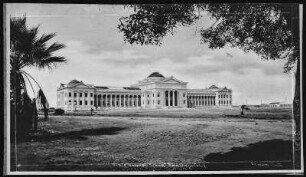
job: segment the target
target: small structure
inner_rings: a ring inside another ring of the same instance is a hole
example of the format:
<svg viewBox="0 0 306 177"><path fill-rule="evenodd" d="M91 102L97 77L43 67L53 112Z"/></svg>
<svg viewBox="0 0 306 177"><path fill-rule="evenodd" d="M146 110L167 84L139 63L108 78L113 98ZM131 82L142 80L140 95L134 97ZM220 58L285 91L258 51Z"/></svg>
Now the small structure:
<svg viewBox="0 0 306 177"><path fill-rule="evenodd" d="M292 107L292 104L288 103L278 102L271 102L269 105L270 108L288 108Z"/></svg>

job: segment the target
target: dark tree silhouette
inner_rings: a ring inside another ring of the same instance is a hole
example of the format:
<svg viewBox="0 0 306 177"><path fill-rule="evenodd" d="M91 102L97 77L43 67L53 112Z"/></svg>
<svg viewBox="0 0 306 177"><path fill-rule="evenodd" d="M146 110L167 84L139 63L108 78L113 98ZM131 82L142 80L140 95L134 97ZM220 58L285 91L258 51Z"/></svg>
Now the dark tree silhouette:
<svg viewBox="0 0 306 177"><path fill-rule="evenodd" d="M56 42L48 46L48 41L54 37L56 33L48 34L43 34L42 36L38 36L39 27L30 28L26 26L26 16L22 17L11 17L10 22L10 71L11 109L11 125L13 125L11 129L14 133L19 130L20 133L25 133L25 131L32 127L32 121L34 117L34 128L37 129L37 110L33 111L33 109L37 109L35 104L40 104L44 108L45 120L48 118L48 102L45 95L40 86L33 77L23 69L27 67L36 67L40 69L48 68L49 69L53 69L59 63L66 62L66 58L59 56L53 56L53 53L65 47L64 45ZM28 82L35 96L37 97L32 100L30 99L26 85ZM33 85L33 80L39 88L39 92L35 92Z"/></svg>
<svg viewBox="0 0 306 177"><path fill-rule="evenodd" d="M299 5L294 3L288 4L275 3L271 4L252 4L248 3L234 4L222 3L224 4L205 3L207 4L160 4L144 5L140 4L127 6L126 7L134 8L134 13L127 17L123 17L119 19L120 23L118 27L124 36L124 41L132 44L151 45L161 45L163 38L169 33L173 35L175 31L176 27L190 25L196 22L201 16L201 12L206 12L206 14L216 21L209 28L200 28L201 36L201 41L208 44L209 48L214 49L221 48L225 46L237 47L246 52L252 51L260 56L265 60L286 60L284 67L284 72L287 73L293 70L296 65L295 80L295 94L293 103L293 107L295 126L295 149L299 150L300 138L300 124L301 120L300 113L300 83L299 28Z"/></svg>

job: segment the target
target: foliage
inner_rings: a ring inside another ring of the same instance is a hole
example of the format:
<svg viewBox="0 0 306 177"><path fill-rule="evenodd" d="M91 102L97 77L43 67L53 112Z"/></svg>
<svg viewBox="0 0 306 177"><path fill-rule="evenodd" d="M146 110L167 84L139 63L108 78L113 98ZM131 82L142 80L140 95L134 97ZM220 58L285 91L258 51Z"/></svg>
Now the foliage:
<svg viewBox="0 0 306 177"><path fill-rule="evenodd" d="M32 127L32 122L33 118L37 119L37 105L39 104L44 108L45 114L45 119L47 119L48 113L48 102L40 86L33 77L23 69L27 67L35 67L41 69L47 68L52 69L56 67L58 63L66 62L66 58L59 56L54 56L54 52L65 47L64 45L56 42L50 45L48 45L49 40L55 36L55 33L49 34L43 34L42 36L38 36L39 26L32 28L26 26L26 16L21 17L10 17L10 71L11 107L14 111L11 115L11 121L14 126L12 126L12 132L20 132L20 134L25 133ZM36 98L32 100L29 96L26 82L28 83ZM34 82L39 87L39 91L36 94L32 83ZM37 128L37 120L34 120L34 128Z"/></svg>
<svg viewBox="0 0 306 177"><path fill-rule="evenodd" d="M134 13L127 17L120 17L120 23L118 26L119 30L123 33L125 41L134 44L149 45L147 44L161 45L163 38L169 33L173 35L175 30L179 26L184 26L193 24L202 17L201 12L206 13L216 22L207 28L202 27L200 31L201 35L201 41L208 44L211 49L221 48L227 45L240 48L246 52L252 51L259 55L264 59L286 59L287 61L284 67L284 72L289 72L292 68L299 56L299 46L297 38L293 36L296 32L292 31L290 11L290 5L286 4L249 4L245 3L235 4L220 4L209 3L205 4L168 4L132 5L127 7L134 7Z"/></svg>
<svg viewBox="0 0 306 177"><path fill-rule="evenodd" d="M194 14L195 7L191 4L170 4L172 5L164 4L157 4L155 5L132 5L127 7L134 7L134 14L132 14L128 17L120 17L120 23L118 26L119 30L124 33L124 40L132 44L151 44L160 45L163 38L169 33L174 34L175 28L179 25L190 25L199 17Z"/></svg>
<svg viewBox="0 0 306 177"><path fill-rule="evenodd" d="M55 108L54 115L60 115L64 114L65 111L63 109L57 108L56 110Z"/></svg>

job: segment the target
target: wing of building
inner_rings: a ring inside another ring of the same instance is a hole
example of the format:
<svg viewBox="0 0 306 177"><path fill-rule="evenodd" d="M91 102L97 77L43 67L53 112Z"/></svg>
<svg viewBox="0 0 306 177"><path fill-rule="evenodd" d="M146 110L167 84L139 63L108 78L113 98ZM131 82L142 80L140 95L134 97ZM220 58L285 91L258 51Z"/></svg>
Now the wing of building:
<svg viewBox="0 0 306 177"><path fill-rule="evenodd" d="M188 82L181 81L172 76L168 77L164 77L161 73L154 72L148 76L148 77L141 81L128 87L97 86L90 84L85 84L83 81L73 80L66 84L60 84L57 90L57 108L61 108L67 111L81 110L100 109L112 108L113 109L138 108L187 108L200 107L223 106L232 106L232 90L225 87L221 88L214 85L204 89L187 89Z"/></svg>

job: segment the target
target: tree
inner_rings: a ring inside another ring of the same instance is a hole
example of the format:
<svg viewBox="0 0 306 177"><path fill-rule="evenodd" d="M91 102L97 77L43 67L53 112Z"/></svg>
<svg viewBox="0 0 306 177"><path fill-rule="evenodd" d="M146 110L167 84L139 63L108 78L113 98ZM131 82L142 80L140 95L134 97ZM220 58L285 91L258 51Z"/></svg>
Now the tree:
<svg viewBox="0 0 306 177"><path fill-rule="evenodd" d="M31 67L36 67L40 69L48 68L49 69L53 69L59 63L66 62L66 58L59 56L53 56L55 51L57 51L65 47L64 45L56 42L48 46L48 41L54 37L55 33L41 35L43 36L38 36L39 26L32 28L26 27L26 15L22 17L11 17L10 20L10 80L11 100L10 98L11 106L11 117L12 133L16 132L21 134L27 132L32 126L32 121L34 116L34 128L37 128L37 111L36 105L39 104L44 107L45 119L46 121L48 117L48 102L44 93L40 86L33 77L24 70L24 68ZM26 85L28 82L35 96L37 97L32 100L30 99ZM39 92L35 92L33 85L33 80L39 88Z"/></svg>
<svg viewBox="0 0 306 177"><path fill-rule="evenodd" d="M265 60L285 59L284 72L289 73L296 64L295 83L295 94L293 103L293 107L295 127L295 149L299 149L300 139L300 124L301 120L300 113L300 83L299 30L299 9L298 4L252 4L248 3L234 4L222 3L224 4L205 3L207 4L163 4L143 5L141 4L126 6L134 8L134 13L127 17L123 17L119 19L120 23L118 27L124 36L124 41L132 44L149 45L147 44L157 45L161 45L163 38L169 33L173 35L177 26L186 26L195 23L201 16L201 12L205 11L216 22L207 28L201 28L201 41L208 44L211 49L221 48L227 45L233 47L237 47L241 49L245 52L253 51Z"/></svg>

